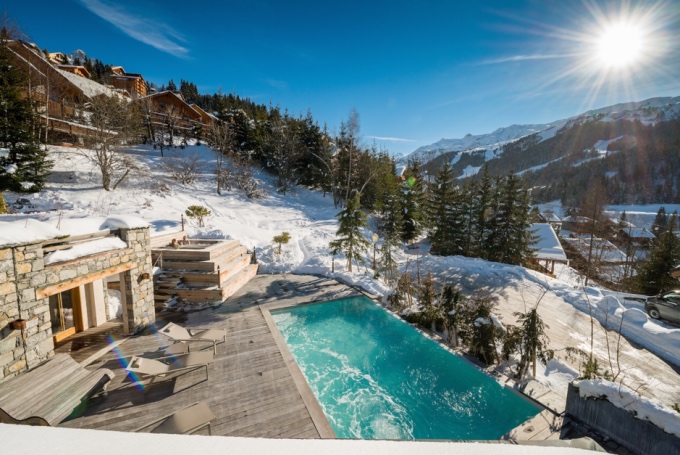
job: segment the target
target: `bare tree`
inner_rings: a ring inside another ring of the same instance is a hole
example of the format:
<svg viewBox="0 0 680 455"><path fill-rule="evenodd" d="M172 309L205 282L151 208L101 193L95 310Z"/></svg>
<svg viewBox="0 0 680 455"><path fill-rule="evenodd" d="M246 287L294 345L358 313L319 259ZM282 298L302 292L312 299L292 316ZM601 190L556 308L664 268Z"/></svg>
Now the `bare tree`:
<svg viewBox="0 0 680 455"><path fill-rule="evenodd" d="M604 229L604 222L605 220L604 209L607 202L607 197L605 185L599 180L595 180L591 188L587 193L583 201L581 202L578 214L588 219L586 226L587 233L590 234L590 241L588 251L586 276L584 285L588 286L589 277L595 273L593 266L593 255L594 241L595 237L602 233Z"/></svg>
<svg viewBox="0 0 680 455"><path fill-rule="evenodd" d="M143 120L144 124L146 130L145 133L149 141L155 141L155 126L153 121L153 117L155 109L155 105L151 98L146 98L136 101L139 106L140 114Z"/></svg>
<svg viewBox="0 0 680 455"><path fill-rule="evenodd" d="M115 190L138 165L131 155L121 152L121 148L139 135L139 112L136 105L115 97L98 96L92 100L88 120L89 126L87 136L85 137L86 145L94 151L90 154L85 154L102 173L102 187L108 191Z"/></svg>
<svg viewBox="0 0 680 455"><path fill-rule="evenodd" d="M216 168L217 178L217 194L221 194L223 186L229 185L228 178L231 174L229 170L225 168L225 159L234 155L236 140L236 133L231 122L214 121L208 132L207 141L215 153L217 169Z"/></svg>
<svg viewBox="0 0 680 455"><path fill-rule="evenodd" d="M203 165L201 158L197 153L183 154L185 153L174 153L162 158L159 167L163 170L169 173L173 180L183 184L189 184L195 182L202 171Z"/></svg>

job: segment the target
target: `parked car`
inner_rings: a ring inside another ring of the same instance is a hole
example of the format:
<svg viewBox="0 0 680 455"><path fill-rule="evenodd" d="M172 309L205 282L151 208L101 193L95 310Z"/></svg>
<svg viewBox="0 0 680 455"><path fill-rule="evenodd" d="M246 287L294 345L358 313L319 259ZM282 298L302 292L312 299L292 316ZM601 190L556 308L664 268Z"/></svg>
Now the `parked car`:
<svg viewBox="0 0 680 455"><path fill-rule="evenodd" d="M680 289L663 293L656 296L647 298L645 305L645 309L651 318L657 319L661 318L678 323L680 323Z"/></svg>

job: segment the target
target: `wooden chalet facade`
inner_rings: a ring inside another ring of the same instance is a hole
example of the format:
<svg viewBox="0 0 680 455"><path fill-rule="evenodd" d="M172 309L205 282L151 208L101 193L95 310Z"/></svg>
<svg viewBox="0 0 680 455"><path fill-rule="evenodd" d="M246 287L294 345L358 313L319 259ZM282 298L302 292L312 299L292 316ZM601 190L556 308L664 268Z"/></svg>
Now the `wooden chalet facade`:
<svg viewBox="0 0 680 455"><path fill-rule="evenodd" d="M115 89L124 90L128 92L132 98L143 97L147 95L147 86L145 81L141 74L135 73L127 73L122 66L112 67L111 83Z"/></svg>
<svg viewBox="0 0 680 455"><path fill-rule="evenodd" d="M186 137L193 137L202 136L206 131L206 126L210 126L217 119L196 106L186 103L181 92L177 91L163 91L163 92L151 94L133 101L142 104L142 111L146 113L148 126L150 130L148 134L153 137L155 131L167 129L172 125L172 129L180 131Z"/></svg>

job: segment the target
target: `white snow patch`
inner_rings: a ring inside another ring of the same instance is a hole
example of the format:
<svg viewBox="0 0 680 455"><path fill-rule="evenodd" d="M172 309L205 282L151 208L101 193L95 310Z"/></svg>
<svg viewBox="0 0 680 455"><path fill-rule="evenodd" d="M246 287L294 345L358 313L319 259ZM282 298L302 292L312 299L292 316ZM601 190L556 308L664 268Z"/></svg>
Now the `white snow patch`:
<svg viewBox="0 0 680 455"><path fill-rule="evenodd" d="M198 453L209 455L225 454L238 455L248 455L256 453L275 453L279 455L321 454L328 455L399 455L430 454L503 455L589 455L590 451L568 447L549 447L525 445L493 444L476 442L382 441L326 439L278 439L160 434L89 430L58 427L44 427L0 424L0 431L3 435L3 442L12 448L12 453L19 455L53 452L55 447L68 447L72 455L90 455L95 447L98 455L117 455L123 447L128 455L147 455L151 446L156 452L166 455L180 455Z"/></svg>
<svg viewBox="0 0 680 455"><path fill-rule="evenodd" d="M118 318L122 317L122 299L121 292L117 290L113 289L108 289L108 300L109 318Z"/></svg>

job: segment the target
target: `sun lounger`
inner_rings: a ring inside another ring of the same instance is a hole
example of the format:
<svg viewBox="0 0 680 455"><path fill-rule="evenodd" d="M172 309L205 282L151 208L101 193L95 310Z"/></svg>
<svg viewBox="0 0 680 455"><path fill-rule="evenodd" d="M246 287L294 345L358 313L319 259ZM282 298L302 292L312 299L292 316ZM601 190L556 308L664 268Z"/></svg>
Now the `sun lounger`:
<svg viewBox="0 0 680 455"><path fill-rule="evenodd" d="M135 430L137 432L156 424L161 423L150 432L152 433L181 434L192 434L201 429L207 426L210 435L211 431L210 423L215 417L211 410L205 402L197 402L197 403L156 420Z"/></svg>
<svg viewBox="0 0 680 455"><path fill-rule="evenodd" d="M208 366L214 359L213 353L207 352L195 352L174 356L152 359L133 355L125 370L138 375L152 377L147 385L148 386L152 385L157 378L166 376L174 373L179 373L184 374L204 366L206 374L206 380L209 378L208 373Z"/></svg>
<svg viewBox="0 0 680 455"><path fill-rule="evenodd" d="M216 345L218 341L226 342L226 330L222 329L195 329L189 330L171 322L158 331L167 336L176 343L183 342L212 342L215 355L216 353Z"/></svg>
<svg viewBox="0 0 680 455"><path fill-rule="evenodd" d="M52 359L29 371L22 373L0 385L0 423L9 423L35 425L57 425L65 419L91 396L99 391L104 390L114 376L112 371L104 368L91 371L81 366L67 354L56 354Z"/></svg>

